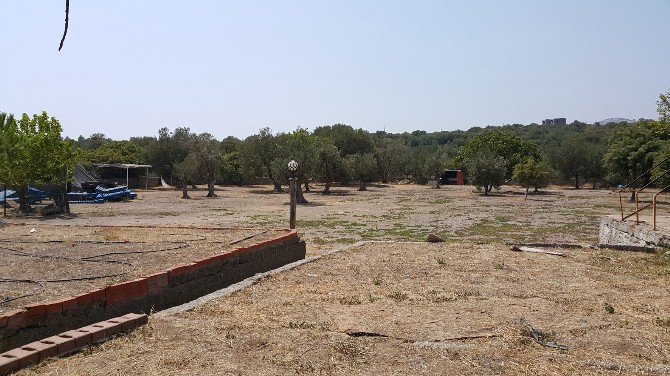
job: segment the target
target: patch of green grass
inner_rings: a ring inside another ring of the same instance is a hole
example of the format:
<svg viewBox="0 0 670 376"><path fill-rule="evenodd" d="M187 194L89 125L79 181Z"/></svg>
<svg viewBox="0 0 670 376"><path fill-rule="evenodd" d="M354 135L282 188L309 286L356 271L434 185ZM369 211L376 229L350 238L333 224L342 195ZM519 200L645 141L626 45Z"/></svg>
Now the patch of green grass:
<svg viewBox="0 0 670 376"><path fill-rule="evenodd" d="M499 217L487 218L474 225L467 228L459 232L460 235L469 236L474 236L498 238L502 235L515 234L518 229L518 225L509 223L505 218Z"/></svg>
<svg viewBox="0 0 670 376"><path fill-rule="evenodd" d="M358 296L347 296L339 298L339 300L340 304L345 305L358 305L362 304L362 302Z"/></svg>
<svg viewBox="0 0 670 376"><path fill-rule="evenodd" d="M214 208L210 210L212 211L219 212L227 214L234 214L235 212L235 211L225 208Z"/></svg>
<svg viewBox="0 0 670 376"><path fill-rule="evenodd" d="M429 298L433 303L452 302L462 300L466 300L472 297L477 297L482 296L480 292L476 290L460 290L455 292L443 294L438 294L436 291L432 290L428 292L430 296Z"/></svg>
<svg viewBox="0 0 670 376"><path fill-rule="evenodd" d="M383 281L382 277L378 273L373 279L373 283L375 286L379 286L382 285Z"/></svg>
<svg viewBox="0 0 670 376"><path fill-rule="evenodd" d="M375 218L376 216L368 214L352 214L354 215L350 215L354 218Z"/></svg>
<svg viewBox="0 0 670 376"><path fill-rule="evenodd" d="M445 259L441 257L437 258L437 261L438 265L445 265L446 263Z"/></svg>
<svg viewBox="0 0 670 376"><path fill-rule="evenodd" d="M356 242L357 240L353 238L342 237L334 238L325 238L317 237L311 240L313 243L321 245L333 243L340 244L351 244Z"/></svg>
<svg viewBox="0 0 670 376"><path fill-rule="evenodd" d="M248 218L249 220L250 221L256 224L262 225L266 225L276 223L280 220L279 219L273 216L267 215L253 215Z"/></svg>
<svg viewBox="0 0 670 376"><path fill-rule="evenodd" d="M408 294L403 292L397 291L388 295L388 297L396 301L396 302L400 302L408 299Z"/></svg>
<svg viewBox="0 0 670 376"><path fill-rule="evenodd" d="M329 243L329 241L325 239L318 237L313 239L312 238L312 242L316 244L325 244Z"/></svg>
<svg viewBox="0 0 670 376"><path fill-rule="evenodd" d="M615 312L614 308L611 304L607 303L605 303L604 307L605 311L609 314L613 314Z"/></svg>
<svg viewBox="0 0 670 376"><path fill-rule="evenodd" d="M308 323L304 321L300 321L302 322L289 322L287 327L290 329L312 329L316 327L316 325L311 323Z"/></svg>
<svg viewBox="0 0 670 376"><path fill-rule="evenodd" d="M366 224L358 222L343 220L297 220L297 227L310 228L323 228L332 229L337 228L354 229L367 226Z"/></svg>
<svg viewBox="0 0 670 376"><path fill-rule="evenodd" d="M656 324L662 327L670 327L670 317L667 317L663 318L657 317L655 321Z"/></svg>
<svg viewBox="0 0 670 376"><path fill-rule="evenodd" d="M360 231L357 234L363 239L369 240L370 239L398 238L400 239L414 241L419 241L423 240L425 236L425 232L417 230L411 228L395 227L390 229L368 229Z"/></svg>
<svg viewBox="0 0 670 376"><path fill-rule="evenodd" d="M336 238L335 241L336 243L345 244L352 244L356 242L357 240L353 238Z"/></svg>
<svg viewBox="0 0 670 376"><path fill-rule="evenodd" d="M441 205L448 204L454 201L452 200L454 199L446 198L441 198L443 199L438 199L430 201L428 201L429 204L434 205Z"/></svg>

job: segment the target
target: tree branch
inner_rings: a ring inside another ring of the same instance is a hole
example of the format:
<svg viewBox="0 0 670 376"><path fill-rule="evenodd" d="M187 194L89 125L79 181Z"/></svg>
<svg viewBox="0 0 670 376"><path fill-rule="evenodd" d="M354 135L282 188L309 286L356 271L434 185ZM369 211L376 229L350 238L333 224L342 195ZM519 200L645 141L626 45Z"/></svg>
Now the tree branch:
<svg viewBox="0 0 670 376"><path fill-rule="evenodd" d="M62 48L67 34L68 29L69 15L69 0L66 0L66 5L65 14L66 12L65 21L65 25L64 32L61 39L58 51L61 51Z"/></svg>

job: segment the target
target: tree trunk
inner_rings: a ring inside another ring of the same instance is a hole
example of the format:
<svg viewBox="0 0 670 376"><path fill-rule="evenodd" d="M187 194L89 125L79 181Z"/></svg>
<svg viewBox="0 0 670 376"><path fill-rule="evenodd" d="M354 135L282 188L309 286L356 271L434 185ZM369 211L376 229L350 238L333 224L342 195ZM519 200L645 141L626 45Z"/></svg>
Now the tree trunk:
<svg viewBox="0 0 670 376"><path fill-rule="evenodd" d="M388 184L388 174L389 173L386 172L382 173L382 177L381 180L382 184Z"/></svg>
<svg viewBox="0 0 670 376"><path fill-rule="evenodd" d="M580 189L579 182L579 173L575 173L575 189Z"/></svg>
<svg viewBox="0 0 670 376"><path fill-rule="evenodd" d="M322 193L323 194L327 195L331 193L330 191L331 183L329 180L326 180L324 189Z"/></svg>
<svg viewBox="0 0 670 376"><path fill-rule="evenodd" d="M266 165L266 169L268 174L269 179L273 182L273 193L282 193L283 191L281 187L281 183L277 181L274 177L272 173L272 171L269 165Z"/></svg>
<svg viewBox="0 0 670 376"><path fill-rule="evenodd" d="M19 198L19 211L22 213L26 213L30 212L32 208L31 207L28 203L27 190L27 186L22 186L17 188L17 194Z"/></svg>
<svg viewBox="0 0 670 376"><path fill-rule="evenodd" d="M206 197L217 197L217 196L214 191L214 183L213 181L209 181L208 184L208 193Z"/></svg>
<svg viewBox="0 0 670 376"><path fill-rule="evenodd" d="M592 189L596 189L597 178L594 177L593 180Z"/></svg>
<svg viewBox="0 0 670 376"><path fill-rule="evenodd" d="M358 191L367 191L367 189L365 185L365 179L360 179L360 181Z"/></svg>
<svg viewBox="0 0 670 376"><path fill-rule="evenodd" d="M305 188L305 192L310 192L310 188L308 184L308 182L306 179L304 183Z"/></svg>
<svg viewBox="0 0 670 376"><path fill-rule="evenodd" d="M301 186L301 181L298 181L296 185L296 203L299 204L307 204L309 203L305 198L302 191Z"/></svg>
<svg viewBox="0 0 670 376"><path fill-rule="evenodd" d="M490 189L488 184L487 184L485 185L484 186L484 195L488 195L488 193Z"/></svg>
<svg viewBox="0 0 670 376"><path fill-rule="evenodd" d="M190 197L187 190L188 189L188 185L185 181L182 185L182 199L190 199Z"/></svg>
<svg viewBox="0 0 670 376"><path fill-rule="evenodd" d="M525 193L524 201L525 199L526 201L528 196L529 190L529 186L526 186Z"/></svg>
<svg viewBox="0 0 670 376"><path fill-rule="evenodd" d="M273 185L274 185L273 189L273 193L282 193L283 191L279 182L273 180Z"/></svg>
<svg viewBox="0 0 670 376"><path fill-rule="evenodd" d="M65 189L64 196L64 208L66 213L69 214L71 213L70 208L69 198L68 193L71 189L69 183L66 183L64 189Z"/></svg>

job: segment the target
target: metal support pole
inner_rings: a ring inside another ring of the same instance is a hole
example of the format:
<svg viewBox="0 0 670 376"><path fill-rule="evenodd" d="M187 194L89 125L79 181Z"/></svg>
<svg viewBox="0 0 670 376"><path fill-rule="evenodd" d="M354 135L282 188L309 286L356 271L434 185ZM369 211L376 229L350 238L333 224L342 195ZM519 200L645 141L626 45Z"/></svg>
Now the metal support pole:
<svg viewBox="0 0 670 376"><path fill-rule="evenodd" d="M63 201L65 208L66 213L70 215L70 209L68 191L68 169L66 166L65 171L65 177Z"/></svg>
<svg viewBox="0 0 670 376"><path fill-rule="evenodd" d="M150 168L146 167L145 184L145 189L148 190L148 177L149 169Z"/></svg>
<svg viewBox="0 0 670 376"><path fill-rule="evenodd" d="M657 195L656 193L653 197L653 231L656 231L657 209Z"/></svg>
<svg viewBox="0 0 670 376"><path fill-rule="evenodd" d="M4 190L3 207L3 217L6 217L7 201L7 184L4 184Z"/></svg>
<svg viewBox="0 0 670 376"><path fill-rule="evenodd" d="M296 178L289 178L290 198L290 214L289 229L295 229L296 227Z"/></svg>
<svg viewBox="0 0 670 376"><path fill-rule="evenodd" d="M127 188L131 188L129 186L129 169L127 166L126 171L126 184Z"/></svg>
<svg viewBox="0 0 670 376"><path fill-rule="evenodd" d="M639 195L636 191L635 197L636 213L636 224L639 224L640 220L639 219Z"/></svg>

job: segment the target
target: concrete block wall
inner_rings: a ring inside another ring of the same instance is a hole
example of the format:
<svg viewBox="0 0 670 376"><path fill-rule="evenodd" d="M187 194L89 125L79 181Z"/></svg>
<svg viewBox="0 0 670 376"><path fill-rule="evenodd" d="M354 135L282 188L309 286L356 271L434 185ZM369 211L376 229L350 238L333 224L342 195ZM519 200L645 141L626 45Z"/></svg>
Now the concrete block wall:
<svg viewBox="0 0 670 376"><path fill-rule="evenodd" d="M652 225L645 223L637 224L632 220L623 221L617 218L607 217L602 219L599 232L599 246L604 247L610 247L630 250L651 251L657 247L670 248L670 238L665 234L659 231L653 231Z"/></svg>
<svg viewBox="0 0 670 376"><path fill-rule="evenodd" d="M267 271L304 258L307 249L294 230L279 237L246 247L237 248L230 252L220 254L137 279L94 290L75 296L44 303L30 304L21 309L13 310L0 315L0 351L5 351L59 333L130 313L148 313L179 305L243 280L258 273Z"/></svg>

